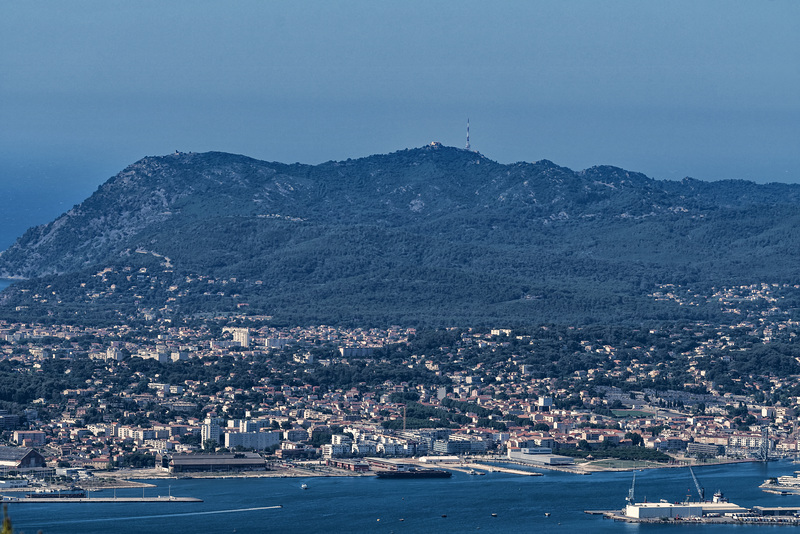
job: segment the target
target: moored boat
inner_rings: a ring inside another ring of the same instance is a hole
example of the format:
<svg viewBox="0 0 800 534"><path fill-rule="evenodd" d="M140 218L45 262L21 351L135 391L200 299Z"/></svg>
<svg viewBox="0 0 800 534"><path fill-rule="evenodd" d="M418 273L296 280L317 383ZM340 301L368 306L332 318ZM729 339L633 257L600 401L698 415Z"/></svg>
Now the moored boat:
<svg viewBox="0 0 800 534"><path fill-rule="evenodd" d="M448 471L436 469L404 469L400 470L376 471L377 478L394 479L428 478L450 478L453 474Z"/></svg>

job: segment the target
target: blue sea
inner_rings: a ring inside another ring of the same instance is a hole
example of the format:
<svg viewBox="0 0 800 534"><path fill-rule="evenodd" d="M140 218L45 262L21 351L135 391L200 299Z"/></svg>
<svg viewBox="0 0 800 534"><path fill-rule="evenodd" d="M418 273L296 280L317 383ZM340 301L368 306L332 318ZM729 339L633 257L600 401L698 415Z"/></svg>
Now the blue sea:
<svg viewBox="0 0 800 534"><path fill-rule="evenodd" d="M0 280L0 291L2 291L3 290L14 282L13 280L1 279Z"/></svg>
<svg viewBox="0 0 800 534"><path fill-rule="evenodd" d="M170 495L202 498L203 503L38 504L11 504L8 509L16 532L60 534L168 532L172 534L277 532L286 533L345 532L426 533L500 532L504 533L647 532L721 532L736 528L758 528L703 525L641 525L620 523L583 513L587 510L622 509L632 481L632 473L602 473L585 476L545 471L541 478L495 473L478 477L456 472L451 479L381 480L374 477L211 479L156 480L157 488L117 490L116 495L145 496ZM694 472L708 495L721 488L733 503L745 506L800 506L800 496L781 496L764 493L757 487L767 477L792 474L797 466L788 461L697 467ZM684 501L689 493L694 501L698 496L688 468L637 471L635 490L636 501L667 499L671 501ZM109 489L91 495L113 496Z"/></svg>

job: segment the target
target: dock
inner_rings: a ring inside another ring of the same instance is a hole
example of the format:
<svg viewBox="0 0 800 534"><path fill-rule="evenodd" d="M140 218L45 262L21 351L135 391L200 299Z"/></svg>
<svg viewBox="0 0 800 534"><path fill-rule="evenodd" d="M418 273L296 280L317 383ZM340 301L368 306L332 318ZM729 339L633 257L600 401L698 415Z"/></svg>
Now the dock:
<svg viewBox="0 0 800 534"><path fill-rule="evenodd" d="M583 512L592 515L602 515L604 519L608 519L619 522L632 523L673 524L739 524L744 522L728 516L716 517L684 517L658 518L654 517L648 518L638 518L625 515L623 511L615 510L610 511L596 510L587 510Z"/></svg>
<svg viewBox="0 0 800 534"><path fill-rule="evenodd" d="M152 497L87 497L77 498L39 497L35 498L29 497L8 497L4 496L0 502L4 504L7 503L173 503L203 502L202 499L190 497L160 496Z"/></svg>
<svg viewBox="0 0 800 534"><path fill-rule="evenodd" d="M484 470L490 472L498 472L526 476L543 476L542 473L524 470L521 470L510 468L492 465L488 465L477 463L468 464L468 468Z"/></svg>
<svg viewBox="0 0 800 534"><path fill-rule="evenodd" d="M604 519L628 523L685 524L727 524L785 525L800 526L800 507L768 507L756 506L751 509L741 508L726 502L720 503L701 502L703 503L679 503L674 505L669 503L649 503L653 506L666 509L674 506L680 508L681 514L655 515L648 514L640 516L630 515L624 510L585 510L584 514L595 515L602 515ZM699 514L691 513L685 513L688 507L699 507L703 510ZM637 507L642 505L628 505L627 510L632 506ZM736 511L732 508L725 510L729 506L734 506Z"/></svg>
<svg viewBox="0 0 800 534"><path fill-rule="evenodd" d="M602 515L604 519L609 519L614 521L630 523L671 524L702 524L725 525L739 525L746 524L772 526L784 525L791 526L800 526L800 518L786 515L760 515L752 513L727 515L716 517L707 516L697 517L649 518L636 518L628 516L620 511L587 510L583 512L591 515Z"/></svg>
<svg viewBox="0 0 800 534"><path fill-rule="evenodd" d="M767 493L781 495L796 495L800 494L800 488L796 485L786 485L771 483L765 483L758 486L763 491Z"/></svg>
<svg viewBox="0 0 800 534"><path fill-rule="evenodd" d="M477 462L461 463L447 463L443 462L436 465L437 468L442 469L470 474L471 470L475 472L474 474L482 474L495 472L525 476L543 476L542 473L499 466L486 464ZM407 462L422 467L430 467L430 465L417 461L409 461ZM534 468L534 464L519 464L522 465L528 465ZM503 462L506 460L498 460Z"/></svg>
<svg viewBox="0 0 800 534"><path fill-rule="evenodd" d="M584 471L579 464L569 466L557 465L549 465L541 463L527 462L521 460L511 459L505 457L501 457L494 461L503 463L521 465L549 471L556 471L570 473L578 475L591 475L592 471ZM494 466L492 466L493 469L497 470L501 469ZM526 470L524 474L530 474Z"/></svg>

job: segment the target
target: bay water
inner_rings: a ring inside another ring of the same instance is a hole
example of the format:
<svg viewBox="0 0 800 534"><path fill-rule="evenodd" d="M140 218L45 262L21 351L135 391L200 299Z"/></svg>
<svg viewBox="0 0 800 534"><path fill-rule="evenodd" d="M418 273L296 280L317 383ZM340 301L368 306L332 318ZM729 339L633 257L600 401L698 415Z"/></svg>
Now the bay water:
<svg viewBox="0 0 800 534"><path fill-rule="evenodd" d="M645 532L724 532L732 526L696 525L625 524L583 513L587 510L622 509L632 481L632 472L598 473L587 476L545 471L544 476L534 477L497 473L475 476L457 472L449 479L386 480L368 477L164 479L146 481L158 485L154 488L116 490L116 496L173 496L201 498L203 503L100 503L10 504L8 509L16 532L55 534L168 532L172 534L269 532L292 533L340 532L427 533L498 532L506 533ZM757 486L770 476L790 475L798 466L786 460L766 463L747 463L693 468L707 495L721 489L732 502L742 506L800 506L800 496L779 496L762 492ZM635 497L637 501L673 501L697 500L697 491L687 467L636 471ZM91 493L95 497L115 495L111 489Z"/></svg>

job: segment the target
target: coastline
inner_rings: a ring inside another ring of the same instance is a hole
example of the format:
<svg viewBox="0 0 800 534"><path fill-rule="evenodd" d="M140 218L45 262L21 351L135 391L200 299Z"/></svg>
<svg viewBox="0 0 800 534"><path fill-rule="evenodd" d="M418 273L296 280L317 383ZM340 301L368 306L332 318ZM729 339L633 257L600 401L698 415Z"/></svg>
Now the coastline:
<svg viewBox="0 0 800 534"><path fill-rule="evenodd" d="M275 468L264 471L231 471L170 473L158 468L128 469L116 471L95 473L91 483L84 482L80 485L93 489L104 489L138 487L156 487L142 480L158 480L207 479L254 478L307 478L338 477L371 477L375 476L374 472L364 473L359 473L321 466L313 466L314 468L293 467L289 468Z"/></svg>
<svg viewBox="0 0 800 534"><path fill-rule="evenodd" d="M598 464L586 465L593 462L601 462L606 460L596 460L577 465L582 469L588 473L603 472L620 472L637 471L655 469L665 469L691 467L713 466L756 462L759 460L753 459L728 459L703 463L692 462L690 458L681 457L676 459L676 463L664 464L658 464L654 462L650 462L639 464L635 462L632 466L617 467L597 465Z"/></svg>
<svg viewBox="0 0 800 534"><path fill-rule="evenodd" d="M160 532L167 528L176 534L208 532L260 532L268 525L270 530L292 534L312 532L402 532L413 534L477 531L484 532L545 532L557 534L581 531L618 534L620 528L630 528L612 520L584 514L585 510L620 511L631 486L631 473L608 473L576 478L565 473L544 473L544 477L521 477L493 472L481 477L456 472L450 479L377 482L376 478L319 477L315 478L208 478L186 479L164 478L141 481L155 484L157 488L117 490L115 497L187 496L202 499L204 503L184 504L91 501L101 505L52 503L8 505L16 531L73 534ZM705 485L724 488L731 501L743 505L786 506L786 498L763 493L757 487L767 477L788 474L794 466L787 461L714 467L709 473L695 473ZM691 480L687 469L676 471L651 471L636 480L637 495L676 502L684 497ZM91 498L112 498L113 490L91 491ZM279 505L283 508L269 511L264 507Z"/></svg>
<svg viewBox="0 0 800 534"><path fill-rule="evenodd" d="M196 472L172 473L156 468L126 469L104 472L96 472L91 479L83 480L76 484L90 491L105 489L156 487L144 480L157 480L253 478L289 478L374 477L376 472L360 473L333 468L323 465L296 466L290 467L274 467L265 471ZM754 459L734 459L702 464L677 463L662 465L643 465L616 467L598 465L588 466L579 463L573 468L561 466L547 466L509 461L505 458L471 458L465 463L466 468L481 469L490 472L504 472L521 476L541 475L541 473L517 471L510 469L501 470L487 462L518 464L532 469L563 472L578 475L589 475L596 473L641 471L642 470L683 468L691 465L695 467L725 465L756 462ZM464 464L442 465L437 466L444 469L452 468L456 471L464 471ZM30 488L21 488L16 491L30 491Z"/></svg>

